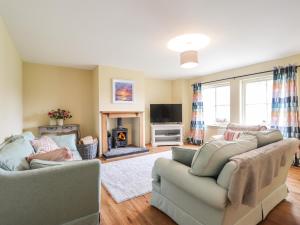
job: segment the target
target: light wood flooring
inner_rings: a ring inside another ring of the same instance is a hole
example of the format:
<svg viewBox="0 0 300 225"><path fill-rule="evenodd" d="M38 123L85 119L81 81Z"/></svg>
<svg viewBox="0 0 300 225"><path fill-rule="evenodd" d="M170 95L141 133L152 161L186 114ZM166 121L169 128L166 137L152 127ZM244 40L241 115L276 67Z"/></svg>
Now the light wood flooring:
<svg viewBox="0 0 300 225"><path fill-rule="evenodd" d="M177 225L169 217L154 207L150 206L151 193L126 201L119 204L115 203L105 188L102 186L101 201L101 225ZM292 167L289 171L287 182L290 192L287 198L271 211L266 220L260 223L259 225L300 225L300 168ZM170 149L170 147L164 147L152 148L148 146L150 150L148 154L165 151ZM130 156L109 160L99 159L104 163L105 163L126 158L135 157L136 156ZM142 153L137 156L143 155Z"/></svg>

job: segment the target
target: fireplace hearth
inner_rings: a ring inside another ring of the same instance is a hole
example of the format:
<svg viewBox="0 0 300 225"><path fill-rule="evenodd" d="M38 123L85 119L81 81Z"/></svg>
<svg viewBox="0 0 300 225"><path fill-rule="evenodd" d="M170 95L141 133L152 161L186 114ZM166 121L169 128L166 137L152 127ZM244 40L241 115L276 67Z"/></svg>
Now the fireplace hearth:
<svg viewBox="0 0 300 225"><path fill-rule="evenodd" d="M117 118L117 127L112 129L112 140L113 148L126 147L128 144L128 129L123 127L122 122L122 118Z"/></svg>

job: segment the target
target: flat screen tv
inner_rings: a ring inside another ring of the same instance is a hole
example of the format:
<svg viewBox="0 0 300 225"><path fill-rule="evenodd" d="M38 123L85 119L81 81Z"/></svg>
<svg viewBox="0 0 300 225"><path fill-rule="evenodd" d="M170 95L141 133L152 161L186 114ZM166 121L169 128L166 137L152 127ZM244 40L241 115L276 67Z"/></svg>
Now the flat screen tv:
<svg viewBox="0 0 300 225"><path fill-rule="evenodd" d="M181 123L182 121L182 104L150 104L150 122L153 123Z"/></svg>

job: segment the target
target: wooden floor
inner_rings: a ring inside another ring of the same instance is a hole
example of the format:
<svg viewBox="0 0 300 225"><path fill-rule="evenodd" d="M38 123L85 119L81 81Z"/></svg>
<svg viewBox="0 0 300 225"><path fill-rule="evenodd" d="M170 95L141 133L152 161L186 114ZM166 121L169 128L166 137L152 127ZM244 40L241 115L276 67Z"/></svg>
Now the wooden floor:
<svg viewBox="0 0 300 225"><path fill-rule="evenodd" d="M107 191L102 186L101 203L101 225L175 225L176 223L163 213L150 205L151 193L118 204L112 199ZM300 168L293 167L289 171L287 182L290 192L287 198L271 211L266 220L258 225L300 225ZM158 148L150 148L150 153L145 153L148 154L169 150L171 147L160 147ZM111 160L100 160L104 163L136 156L131 156L129 157L124 157Z"/></svg>

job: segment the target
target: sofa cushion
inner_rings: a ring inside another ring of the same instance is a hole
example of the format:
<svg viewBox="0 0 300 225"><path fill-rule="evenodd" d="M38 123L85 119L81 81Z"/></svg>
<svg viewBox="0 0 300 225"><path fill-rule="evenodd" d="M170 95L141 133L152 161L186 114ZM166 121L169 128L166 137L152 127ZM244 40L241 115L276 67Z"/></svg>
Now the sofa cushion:
<svg viewBox="0 0 300 225"><path fill-rule="evenodd" d="M38 159L34 159L32 160L31 160L30 164L30 168L32 169L36 169L45 168L51 166L63 165L65 161L54 161L42 160Z"/></svg>
<svg viewBox="0 0 300 225"><path fill-rule="evenodd" d="M21 134L22 138L23 136L25 140L29 141L33 141L35 138L35 137L32 132L28 131L24 132Z"/></svg>
<svg viewBox="0 0 300 225"><path fill-rule="evenodd" d="M65 135L49 135L50 138L61 148L62 148L66 147L72 151L74 161L75 160L82 160L82 158L79 153L76 146L76 135L74 134L67 134Z"/></svg>
<svg viewBox="0 0 300 225"><path fill-rule="evenodd" d="M31 141L32 146L34 147L35 152L39 153L40 152L48 152L59 148L58 146L50 137L46 136L42 136L41 138L34 140Z"/></svg>
<svg viewBox="0 0 300 225"><path fill-rule="evenodd" d="M196 149L192 149L177 147L172 147L172 159L190 167L194 156L197 150Z"/></svg>
<svg viewBox="0 0 300 225"><path fill-rule="evenodd" d="M189 171L191 174L199 176L206 176L217 177L220 172L224 166L229 160L232 156L246 152L253 149L257 148L257 141L256 136L252 135L241 134L239 139L236 141L214 140L210 142L204 144L196 153L193 158L191 168Z"/></svg>
<svg viewBox="0 0 300 225"><path fill-rule="evenodd" d="M67 147L72 151L77 150L76 143L76 135L74 134L70 134L66 135L54 135L48 136L60 147Z"/></svg>
<svg viewBox="0 0 300 225"><path fill-rule="evenodd" d="M13 135L7 138L5 141L10 143L11 142L12 142L18 139L23 138L28 141L33 141L35 138L33 134L31 133L33 132L27 131L19 135Z"/></svg>
<svg viewBox="0 0 300 225"><path fill-rule="evenodd" d="M238 139L241 133L241 131L237 131L228 129L224 132L224 140L229 141L233 141Z"/></svg>
<svg viewBox="0 0 300 225"><path fill-rule="evenodd" d="M71 150L73 154L73 158L76 160L81 160L82 158L79 153L76 146L76 135L74 134L70 134L66 135L61 135L57 136L53 135L50 136L53 141L61 148L66 147Z"/></svg>
<svg viewBox="0 0 300 225"><path fill-rule="evenodd" d="M267 130L267 127L263 125L243 125L236 123L230 123L228 124L226 129L240 131L258 131Z"/></svg>
<svg viewBox="0 0 300 225"><path fill-rule="evenodd" d="M249 131L244 133L246 134L255 135L257 139L258 143L258 148L278 141L283 140L283 137L280 131L278 130L272 129L274 130L258 131Z"/></svg>
<svg viewBox="0 0 300 225"><path fill-rule="evenodd" d="M5 145L5 146L1 148L0 153L0 168L11 171L25 170L30 168L28 163L25 158L26 157L34 153L34 150L29 141L28 141L23 138L19 138L14 141Z"/></svg>
<svg viewBox="0 0 300 225"><path fill-rule="evenodd" d="M67 165L75 162L77 161L50 161L37 159L33 159L30 163L30 168L33 169L37 169L49 167L54 166L58 166Z"/></svg>
<svg viewBox="0 0 300 225"><path fill-rule="evenodd" d="M52 161L62 161L73 160L73 156L71 151L69 149L65 148L61 148L59 149L53 150L49 152L43 152L31 155L26 158L28 162L31 162L31 160L36 159Z"/></svg>

